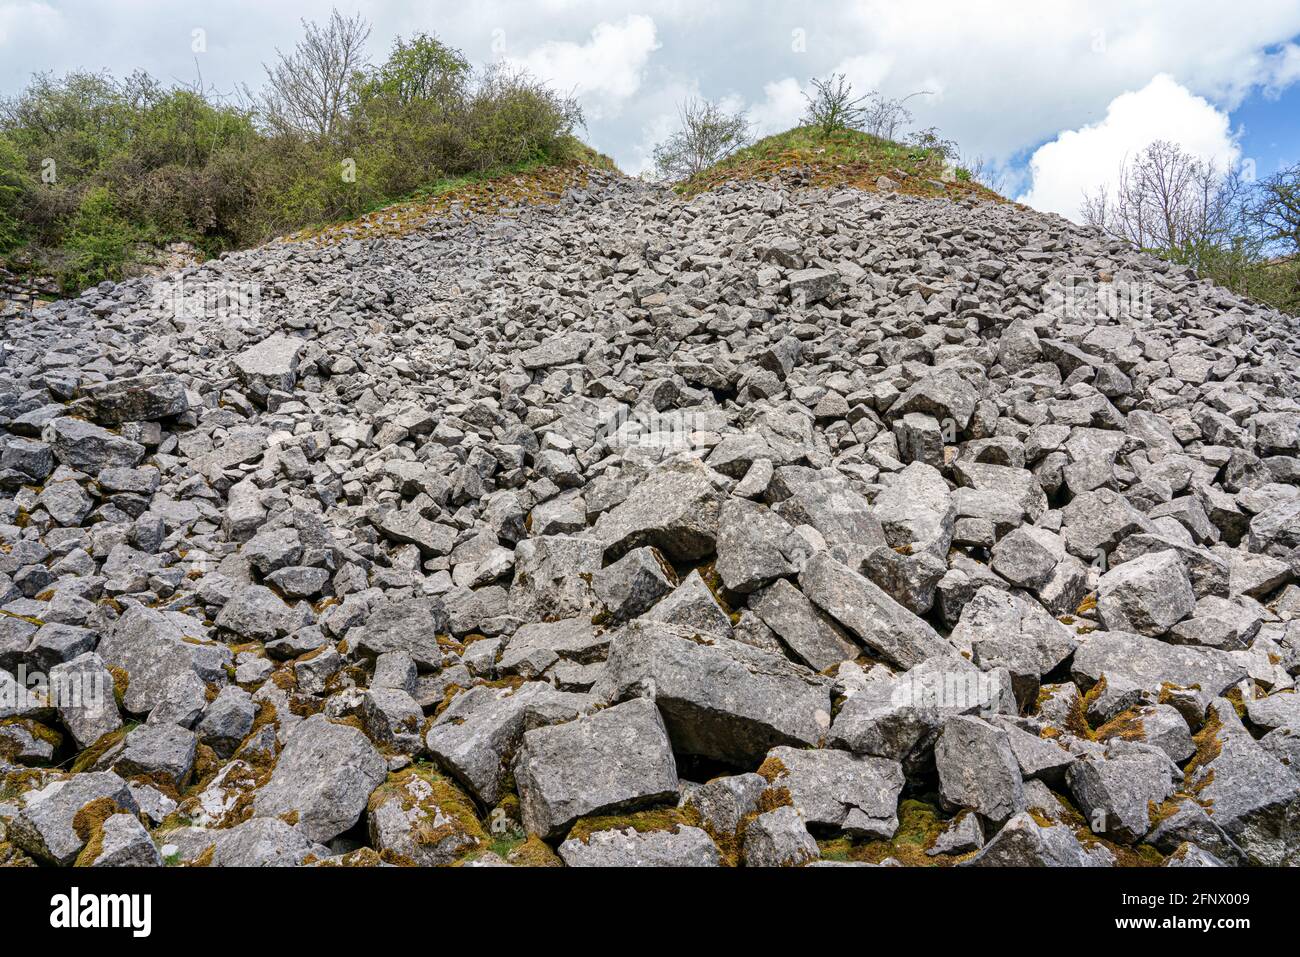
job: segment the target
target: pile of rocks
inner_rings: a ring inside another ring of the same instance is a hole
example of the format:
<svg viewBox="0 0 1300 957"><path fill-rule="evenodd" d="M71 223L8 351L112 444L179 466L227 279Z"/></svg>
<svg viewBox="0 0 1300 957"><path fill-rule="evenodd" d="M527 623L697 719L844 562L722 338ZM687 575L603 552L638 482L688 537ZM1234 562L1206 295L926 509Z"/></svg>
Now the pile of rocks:
<svg viewBox="0 0 1300 957"><path fill-rule="evenodd" d="M0 862L60 864L958 864L1285 864L1300 852L1300 365L1297 323L1061 220L1014 206L733 183L690 200L599 172L557 204L488 218L457 214L407 237L332 245L277 243L154 279L104 285L6 323L0 400Z"/></svg>
<svg viewBox="0 0 1300 957"><path fill-rule="evenodd" d="M58 287L52 278L42 276L18 275L0 266L0 320L29 314L37 307L57 298L59 292Z"/></svg>

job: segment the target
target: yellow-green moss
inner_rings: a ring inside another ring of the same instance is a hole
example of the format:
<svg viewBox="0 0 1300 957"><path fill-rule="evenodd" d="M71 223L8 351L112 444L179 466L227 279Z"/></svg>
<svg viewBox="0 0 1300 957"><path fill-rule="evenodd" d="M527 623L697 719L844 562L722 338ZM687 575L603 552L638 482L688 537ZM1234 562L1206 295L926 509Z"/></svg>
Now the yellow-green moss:
<svg viewBox="0 0 1300 957"><path fill-rule="evenodd" d="M1234 687L1224 693L1223 697L1230 702L1238 716L1243 719L1247 718L1247 713L1244 699L1242 691L1240 687Z"/></svg>
<svg viewBox="0 0 1300 957"><path fill-rule="evenodd" d="M80 754L71 766L71 772L76 773L81 773L90 769L109 751L123 741L133 726L128 725L104 735Z"/></svg>
<svg viewBox="0 0 1300 957"><path fill-rule="evenodd" d="M196 782L199 787L205 786L223 766L220 758L211 746L200 743L196 749L196 755L192 773L192 780Z"/></svg>
<svg viewBox="0 0 1300 957"><path fill-rule="evenodd" d="M190 867L211 867L215 851L215 843L207 847L202 853L189 864Z"/></svg>
<svg viewBox="0 0 1300 957"><path fill-rule="evenodd" d="M775 757L767 757L757 769L757 773L762 777L770 784L774 782L779 778L788 774L788 770L780 759Z"/></svg>
<svg viewBox="0 0 1300 957"><path fill-rule="evenodd" d="M767 787L760 795L757 804L757 813L762 814L783 807L793 805L792 795L787 787Z"/></svg>
<svg viewBox="0 0 1300 957"><path fill-rule="evenodd" d="M380 866L385 862L380 854L371 848L363 847L340 856L316 861L304 859L304 864L315 863L321 867L340 867L359 868Z"/></svg>
<svg viewBox="0 0 1300 957"><path fill-rule="evenodd" d="M115 700L120 710L124 708L124 701L130 687L130 677L126 670L118 666L109 666L108 670L113 682Z"/></svg>
<svg viewBox="0 0 1300 957"><path fill-rule="evenodd" d="M25 794L43 788L49 781L51 772L44 769L35 768L9 772L0 779L0 801L9 802L15 800Z"/></svg>
<svg viewBox="0 0 1300 957"><path fill-rule="evenodd" d="M819 843L828 859L873 863L877 864L891 858L907 866L926 867L940 867L949 866L973 856L973 852L961 855L943 855L929 856L926 852L949 825L934 805L917 799L904 799L899 806L899 826L891 840L875 840L860 843L843 837Z"/></svg>
<svg viewBox="0 0 1300 957"><path fill-rule="evenodd" d="M82 807L74 817L72 826L79 839L84 842L84 847L77 857L74 866L81 867L91 866L101 855L103 850L103 827L108 818L122 811L110 797L103 797L94 800Z"/></svg>
<svg viewBox="0 0 1300 957"><path fill-rule="evenodd" d="M0 842L0 867L33 867L37 866L35 862L19 849L7 842Z"/></svg>
<svg viewBox="0 0 1300 957"><path fill-rule="evenodd" d="M1134 741L1140 741L1145 739L1145 729L1141 709L1135 708L1121 713L1097 728L1093 735L1093 739L1100 742L1116 739Z"/></svg>
<svg viewBox="0 0 1300 957"><path fill-rule="evenodd" d="M630 829L639 833L663 831L675 833L683 826L700 827L700 814L693 808L675 808L668 808L647 810L622 815L595 816L579 819L570 830L566 839L588 843L593 835L605 831Z"/></svg>
<svg viewBox="0 0 1300 957"><path fill-rule="evenodd" d="M1107 686L1107 680L1104 672L1090 689L1085 693L1077 697L1072 704L1066 720L1066 729L1076 736L1090 740L1094 739L1095 733L1091 725L1089 714L1092 704L1096 702L1104 692Z"/></svg>
<svg viewBox="0 0 1300 957"><path fill-rule="evenodd" d="M368 803L368 811L373 814L378 808L392 800L396 801L405 812L420 806L429 812L430 821L417 822L414 840L417 845L434 845L455 834L461 834L473 841L473 847L481 847L489 844L489 838L479 819L473 801L455 784L426 763L419 763L389 775L387 781L373 792ZM416 795L408 785L412 778L419 778L429 786L431 794L424 796ZM449 821L436 827L431 823L434 807Z"/></svg>
<svg viewBox="0 0 1300 957"><path fill-rule="evenodd" d="M535 835L531 835L507 854L503 855L510 864L523 867L561 867L563 863L556 853L543 841Z"/></svg>

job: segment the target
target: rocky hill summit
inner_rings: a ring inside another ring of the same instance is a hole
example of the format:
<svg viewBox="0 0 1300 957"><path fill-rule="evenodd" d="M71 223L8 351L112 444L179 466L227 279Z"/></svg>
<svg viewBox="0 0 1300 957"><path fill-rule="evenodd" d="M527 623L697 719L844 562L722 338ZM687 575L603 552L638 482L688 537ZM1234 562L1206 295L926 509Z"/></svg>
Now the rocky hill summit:
<svg viewBox="0 0 1300 957"><path fill-rule="evenodd" d="M1300 863L1300 332L1295 322L1075 225L1013 205L765 181L725 183L692 199L596 170L549 201L480 216L459 208L383 238L320 237L238 252L161 279L137 278L5 320L0 398L0 862L51 865L793 865L1276 865Z"/></svg>

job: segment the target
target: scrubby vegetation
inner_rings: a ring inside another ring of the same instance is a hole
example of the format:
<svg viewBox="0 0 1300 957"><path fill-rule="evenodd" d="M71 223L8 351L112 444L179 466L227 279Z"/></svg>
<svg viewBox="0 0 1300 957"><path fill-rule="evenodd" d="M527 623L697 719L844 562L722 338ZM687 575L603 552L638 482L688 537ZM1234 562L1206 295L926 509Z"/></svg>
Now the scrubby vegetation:
<svg viewBox="0 0 1300 957"><path fill-rule="evenodd" d="M655 147L653 157L658 178L669 180L687 179L722 161L750 142L750 124L744 112L729 112L721 104L696 98L690 98L679 105L679 128L666 140Z"/></svg>
<svg viewBox="0 0 1300 957"><path fill-rule="evenodd" d="M883 176L891 182L890 188L917 195L946 195L954 198L974 194L987 199L999 199L981 161L963 161L957 143L942 136L936 128L910 129L915 118L906 103L914 97L928 94L923 90L898 100L873 91L858 97L844 75L835 74L827 78L813 78L799 127L750 143L750 126L745 112L733 113L710 101L691 100L681 106L679 128L654 150L657 178L673 182L679 192L690 197L730 179L765 178L794 169L802 169L810 185L877 189Z"/></svg>
<svg viewBox="0 0 1300 957"><path fill-rule="evenodd" d="M954 164L945 150L932 145L900 143L857 130L841 129L828 133L816 125L805 125L760 140L698 174L676 184L677 191L690 197L731 179L765 179L790 170L802 170L810 186L847 186L875 190L882 175L892 181L894 190L915 195L957 198L973 195L983 199L1002 200L995 192L977 182L970 171Z"/></svg>
<svg viewBox="0 0 1300 957"><path fill-rule="evenodd" d="M447 183L586 158L573 133L583 122L578 105L528 76L493 67L475 72L462 54L427 34L396 40L383 63L365 64L359 53L369 26L335 13L325 25L306 24L303 42L268 67L265 89L230 98L199 88L165 86L142 72L121 79L105 74L36 75L23 92L0 103L0 253L13 265L52 272L69 291L121 275L171 241L190 242L208 256L305 226L355 217L399 199L439 192Z"/></svg>
<svg viewBox="0 0 1300 957"><path fill-rule="evenodd" d="M1109 235L1168 260L1194 268L1203 277L1292 314L1300 314L1300 164L1280 171L1261 181L1194 156L1176 144L1159 139L1121 166L1115 185L1103 186L1084 196L1083 220Z"/></svg>

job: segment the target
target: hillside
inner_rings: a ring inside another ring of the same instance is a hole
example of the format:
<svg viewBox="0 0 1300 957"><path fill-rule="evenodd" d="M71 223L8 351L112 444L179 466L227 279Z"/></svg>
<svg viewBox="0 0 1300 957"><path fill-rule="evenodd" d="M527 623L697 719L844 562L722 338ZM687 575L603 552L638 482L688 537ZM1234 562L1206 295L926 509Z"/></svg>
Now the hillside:
<svg viewBox="0 0 1300 957"><path fill-rule="evenodd" d="M409 199L384 205L361 217L297 230L282 238L290 242L312 241L328 243L357 239L393 238L407 234L445 216L452 211L483 215L499 214L509 207L553 204L559 201L567 190L583 188L592 170L618 171L611 159L576 141L571 156L561 161L543 160L480 175L442 180Z"/></svg>
<svg viewBox="0 0 1300 957"><path fill-rule="evenodd" d="M889 146L810 155L796 133L759 144L679 194L598 168L536 169L465 184L353 222L224 255L165 278L109 283L6 321L0 382L0 863L54 865L769 865L895 862L911 866L1300 864L1300 709L1300 329L1273 312L1068 222L1000 201Z"/></svg>
<svg viewBox="0 0 1300 957"><path fill-rule="evenodd" d="M773 176L794 176L804 185L826 188L847 187L871 191L882 190L928 198L1004 200L994 192L973 181L970 171L949 162L938 149L919 147L880 138L864 132L847 129L828 134L803 126L761 139L683 183L678 190L688 198L730 181L767 179Z"/></svg>

